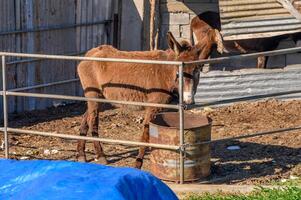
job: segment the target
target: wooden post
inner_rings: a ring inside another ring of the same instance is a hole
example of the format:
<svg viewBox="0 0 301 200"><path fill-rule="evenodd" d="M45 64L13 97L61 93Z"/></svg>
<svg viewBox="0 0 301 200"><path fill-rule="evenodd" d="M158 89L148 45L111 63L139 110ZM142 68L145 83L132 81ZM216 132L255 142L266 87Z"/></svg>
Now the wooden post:
<svg viewBox="0 0 301 200"><path fill-rule="evenodd" d="M118 48L118 44L119 28L119 14L114 14L113 17L114 17L113 20L113 42L112 42L114 47L117 48Z"/></svg>
<svg viewBox="0 0 301 200"><path fill-rule="evenodd" d="M151 2L150 1L151 6L150 13L150 50L154 50L154 20L155 10L155 6L156 0L150 0Z"/></svg>
<svg viewBox="0 0 301 200"><path fill-rule="evenodd" d="M160 0L150 0L151 9L150 10L150 50L154 50L158 49L159 33L160 14Z"/></svg>

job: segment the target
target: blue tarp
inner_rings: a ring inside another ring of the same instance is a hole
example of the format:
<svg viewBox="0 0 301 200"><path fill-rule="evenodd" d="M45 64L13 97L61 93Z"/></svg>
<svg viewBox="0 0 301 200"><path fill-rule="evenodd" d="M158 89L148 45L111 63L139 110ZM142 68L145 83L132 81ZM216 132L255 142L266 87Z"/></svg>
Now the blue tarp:
<svg viewBox="0 0 301 200"><path fill-rule="evenodd" d="M0 160L0 199L26 200L31 199L37 200L42 199L110 199L114 200L129 199L158 200L163 199L172 200L177 198L173 192L162 182L151 174L132 168L118 168L92 164L63 161L26 161L4 160Z"/></svg>

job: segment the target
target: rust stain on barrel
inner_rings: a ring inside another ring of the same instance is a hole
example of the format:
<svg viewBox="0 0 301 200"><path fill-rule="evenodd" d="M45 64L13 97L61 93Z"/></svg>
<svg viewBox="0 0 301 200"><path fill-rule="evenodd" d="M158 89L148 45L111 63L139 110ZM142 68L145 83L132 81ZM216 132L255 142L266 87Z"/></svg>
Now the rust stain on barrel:
<svg viewBox="0 0 301 200"><path fill-rule="evenodd" d="M162 144L179 145L179 114L176 112L169 112L167 113L163 113L156 115L154 119L150 123L150 142L155 143ZM210 144L186 148L184 173L184 181L188 182L195 181L210 175ZM151 164L151 172L162 180L173 181L179 181L180 175L180 165L179 154L178 152L169 150L153 149L150 156ZM185 143L191 144L211 140L211 126L212 120L207 117L185 112L184 117L184 137Z"/></svg>

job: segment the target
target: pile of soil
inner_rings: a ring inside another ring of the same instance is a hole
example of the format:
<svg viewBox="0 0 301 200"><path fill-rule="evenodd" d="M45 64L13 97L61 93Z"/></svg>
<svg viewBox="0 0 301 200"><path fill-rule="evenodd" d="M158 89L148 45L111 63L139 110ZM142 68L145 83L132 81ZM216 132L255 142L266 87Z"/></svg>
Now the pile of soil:
<svg viewBox="0 0 301 200"><path fill-rule="evenodd" d="M205 181L213 183L244 184L267 184L275 180L292 178L297 176L301 178L301 130L289 132L284 132L271 135L212 144L212 175ZM268 100L257 102L246 102L218 108L207 108L201 110L190 111L201 115L207 115L213 119L212 134L212 139L236 136L258 132L290 127L295 127L301 125L301 101L286 101ZM54 107L40 111L27 112L10 116L9 125L13 127L35 130L78 135L81 119L86 107L86 104L73 104L68 106ZM49 137L11 134L10 139L11 146L10 151L11 158L20 159L49 159L76 160L76 141ZM138 141L142 134L144 112L125 108L118 108L104 111L100 113L100 128L99 133L101 137L108 138ZM104 144L104 150L111 166L133 166L139 148L126 146ZM93 162L93 144L88 141L87 150L88 161ZM147 155L142 170L149 170L149 155ZM229 146L234 146L236 150L230 150ZM4 157L4 152L0 151L0 157ZM1 147L3 148L3 141Z"/></svg>

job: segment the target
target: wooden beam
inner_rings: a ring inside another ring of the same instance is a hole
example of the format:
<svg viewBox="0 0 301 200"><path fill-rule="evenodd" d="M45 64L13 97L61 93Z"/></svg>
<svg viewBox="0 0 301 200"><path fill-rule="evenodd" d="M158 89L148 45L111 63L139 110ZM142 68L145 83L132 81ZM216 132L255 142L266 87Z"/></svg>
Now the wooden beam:
<svg viewBox="0 0 301 200"><path fill-rule="evenodd" d="M154 50L154 20L155 10L155 6L156 0L150 0L150 6L151 4L150 13L150 50Z"/></svg>
<svg viewBox="0 0 301 200"><path fill-rule="evenodd" d="M160 20L160 0L150 0L151 9L150 10L151 14L150 12L150 50L154 50L158 49L159 34Z"/></svg>

